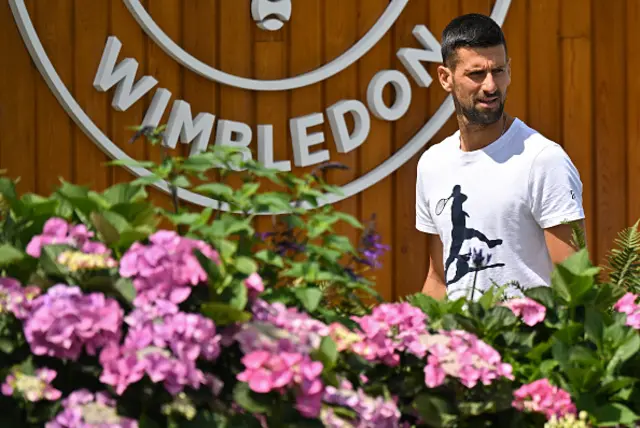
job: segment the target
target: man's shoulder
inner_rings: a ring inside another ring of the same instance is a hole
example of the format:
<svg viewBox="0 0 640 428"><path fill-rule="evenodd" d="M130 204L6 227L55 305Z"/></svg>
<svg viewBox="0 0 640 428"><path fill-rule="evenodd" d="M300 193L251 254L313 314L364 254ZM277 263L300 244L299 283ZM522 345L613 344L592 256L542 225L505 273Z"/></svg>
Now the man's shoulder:
<svg viewBox="0 0 640 428"><path fill-rule="evenodd" d="M456 141L459 141L458 130L456 132L446 137L442 140L428 147L421 155L418 162L418 169L424 168L428 165L438 164L451 153L451 149L455 147Z"/></svg>
<svg viewBox="0 0 640 428"><path fill-rule="evenodd" d="M567 155L562 146L557 142L548 137L541 132L537 130L520 120L518 123L520 134L524 144L524 149L527 154L529 154L531 160L537 162L542 162L565 157Z"/></svg>

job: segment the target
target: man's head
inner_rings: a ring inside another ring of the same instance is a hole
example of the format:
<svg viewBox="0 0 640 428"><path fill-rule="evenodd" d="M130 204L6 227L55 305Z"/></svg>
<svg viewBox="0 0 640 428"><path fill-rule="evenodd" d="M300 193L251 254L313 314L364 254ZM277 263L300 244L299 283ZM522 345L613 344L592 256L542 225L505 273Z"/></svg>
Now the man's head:
<svg viewBox="0 0 640 428"><path fill-rule="evenodd" d="M463 115L470 124L485 125L494 123L502 117L507 90L510 83L510 71L505 38L500 26L489 17L478 14L469 14L454 18L443 31L441 44L443 63L438 69L439 80L444 89L452 94L458 115Z"/></svg>

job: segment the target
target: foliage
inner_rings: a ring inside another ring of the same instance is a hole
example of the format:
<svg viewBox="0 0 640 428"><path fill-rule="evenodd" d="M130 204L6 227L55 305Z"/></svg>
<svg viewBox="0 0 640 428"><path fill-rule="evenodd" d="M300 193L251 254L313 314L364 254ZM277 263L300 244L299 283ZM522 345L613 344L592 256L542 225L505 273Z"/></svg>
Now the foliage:
<svg viewBox="0 0 640 428"><path fill-rule="evenodd" d="M153 174L100 192L63 181L51 196L19 195L13 181L0 177L0 374L1 426L75 426L70 421L144 427L256 426L457 427L630 426L640 421L640 309L636 297L638 236L635 227L623 232L611 259L609 281L599 280L600 268L591 264L586 246L554 269L551 285L522 289L522 298L505 300L505 285L494 284L477 299L436 300L419 293L394 303L381 301L366 273L387 249L376 232L374 219L365 227L356 219L320 203L325 194L339 191L323 181L324 170L341 166L328 164L301 178L242 159L242 151L218 146L186 158L170 156L166 147L160 164L139 162ZM199 192L222 202L222 206L198 209L180 204L178 188ZM150 204L146 187L161 180L167 183L173 200L169 209ZM357 229L362 237L357 245L335 232L340 222ZM134 139L145 136L154 144L162 143L162 129L139 128ZM259 218L271 220L269 231L258 233Z"/></svg>

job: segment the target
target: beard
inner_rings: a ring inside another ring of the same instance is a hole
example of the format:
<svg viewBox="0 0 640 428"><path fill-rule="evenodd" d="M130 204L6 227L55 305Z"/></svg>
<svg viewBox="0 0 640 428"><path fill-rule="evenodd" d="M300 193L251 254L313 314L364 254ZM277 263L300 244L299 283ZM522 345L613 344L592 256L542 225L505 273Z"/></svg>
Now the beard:
<svg viewBox="0 0 640 428"><path fill-rule="evenodd" d="M468 105L463 104L454 94L452 94L455 107L457 114L465 117L469 124L483 126L490 125L495 123L502 118L505 105L505 99L503 98L501 93L497 93L499 100L499 104L495 109L489 110L481 110L477 108L475 103Z"/></svg>

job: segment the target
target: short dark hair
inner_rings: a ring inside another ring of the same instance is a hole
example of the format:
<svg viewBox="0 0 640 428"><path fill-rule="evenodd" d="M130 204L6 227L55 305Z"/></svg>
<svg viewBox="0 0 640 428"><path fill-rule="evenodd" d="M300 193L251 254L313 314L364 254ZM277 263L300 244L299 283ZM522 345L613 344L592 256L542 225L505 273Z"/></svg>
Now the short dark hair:
<svg viewBox="0 0 640 428"><path fill-rule="evenodd" d="M460 16L452 20L445 28L442 34L441 51L444 64L449 67L455 67L456 61L456 50L461 47L478 48L482 48L503 45L506 53L507 48L506 41L502 30L498 24L490 17L482 14L473 13Z"/></svg>

